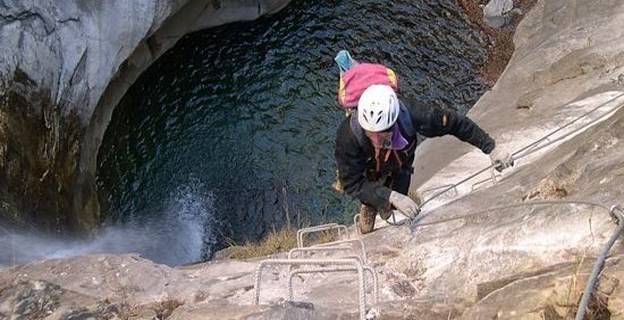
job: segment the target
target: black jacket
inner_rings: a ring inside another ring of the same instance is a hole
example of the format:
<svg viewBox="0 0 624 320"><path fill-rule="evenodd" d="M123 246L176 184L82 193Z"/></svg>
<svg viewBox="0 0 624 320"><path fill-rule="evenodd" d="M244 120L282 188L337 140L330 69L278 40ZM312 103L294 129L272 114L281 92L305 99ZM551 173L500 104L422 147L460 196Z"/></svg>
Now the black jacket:
<svg viewBox="0 0 624 320"><path fill-rule="evenodd" d="M335 156L337 164L339 177L343 190L348 194L358 199L363 203L379 209L389 207L388 199L392 189L397 190L386 185L384 177L396 175L407 175L407 184L403 182L403 190L399 192L406 193L409 185L409 176L412 171L412 165L415 151L418 140L416 135L410 137L403 135L409 141L409 145L403 150L399 151L400 159L391 156L387 162L383 162L380 172L376 172L374 154L374 150L368 139L364 139L365 145L360 145L351 129L350 117L347 117L338 128L335 149ZM450 110L410 102L405 103L416 132L426 137L436 137L450 134L481 149L485 154L489 154L495 147L495 141L483 130L468 118Z"/></svg>

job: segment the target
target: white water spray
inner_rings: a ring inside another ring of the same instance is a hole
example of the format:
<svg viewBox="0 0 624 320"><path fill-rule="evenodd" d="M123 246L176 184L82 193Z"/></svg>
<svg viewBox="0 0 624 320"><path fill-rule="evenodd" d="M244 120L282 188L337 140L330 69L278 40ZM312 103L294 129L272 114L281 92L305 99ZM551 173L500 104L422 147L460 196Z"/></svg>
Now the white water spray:
<svg viewBox="0 0 624 320"><path fill-rule="evenodd" d="M47 258L56 258L101 253L138 253L142 256L160 263L176 265L198 261L205 256L210 256L217 241L215 231L220 225L213 215L214 197L212 193L203 191L204 187L200 182L192 180L190 184L179 188L172 194L164 211L155 213L151 216L132 220L122 225L107 226L100 230L97 236L90 240L61 240L32 234L0 232L0 265L14 265Z"/></svg>

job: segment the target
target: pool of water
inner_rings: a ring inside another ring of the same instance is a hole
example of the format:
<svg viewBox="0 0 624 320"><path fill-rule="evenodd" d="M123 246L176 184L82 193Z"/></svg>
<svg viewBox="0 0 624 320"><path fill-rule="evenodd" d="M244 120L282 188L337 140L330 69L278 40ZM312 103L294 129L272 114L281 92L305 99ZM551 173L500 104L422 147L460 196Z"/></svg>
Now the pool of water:
<svg viewBox="0 0 624 320"><path fill-rule="evenodd" d="M470 27L454 0L430 1L398 0L364 0L360 1L295 1L278 14L253 22L237 23L188 35L150 67L129 90L115 111L98 156L98 184L108 228L138 226L154 243L148 250L138 245L135 250L153 259L174 264L210 258L215 250L233 242L253 241L275 229L333 221L351 221L357 203L331 189L336 174L333 153L336 128L345 116L336 102L338 70L332 59L340 49L348 49L355 59L384 63L395 70L400 78L400 95L414 97L428 103L465 112L487 88L477 77L477 68L485 61L485 40ZM188 248L188 253L168 259L171 248Z"/></svg>

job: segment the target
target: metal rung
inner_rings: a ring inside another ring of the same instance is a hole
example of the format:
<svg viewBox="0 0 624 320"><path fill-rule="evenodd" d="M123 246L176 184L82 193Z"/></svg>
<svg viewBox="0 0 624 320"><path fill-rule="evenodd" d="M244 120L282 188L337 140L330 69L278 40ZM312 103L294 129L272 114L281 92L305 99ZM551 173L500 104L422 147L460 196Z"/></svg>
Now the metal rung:
<svg viewBox="0 0 624 320"><path fill-rule="evenodd" d="M260 288L262 273L263 269L268 266L277 265L300 266L321 266L330 265L351 267L357 271L358 278L359 310L360 320L366 320L366 299L365 295L366 289L366 284L364 278L364 269L361 262L355 259L351 258L349 259L278 259L261 261L258 266L255 273L255 282L254 286L255 290L254 295L254 304L258 305L260 301Z"/></svg>
<svg viewBox="0 0 624 320"><path fill-rule="evenodd" d="M313 247L295 248L291 249L288 254L288 260L293 259L293 257L296 253L319 252L325 252L348 251L355 251L353 247L351 246L347 247L343 246L334 246L332 247ZM289 266L288 271L290 274L291 268L293 267ZM341 257L339 258L343 258L345 257Z"/></svg>
<svg viewBox="0 0 624 320"><path fill-rule="evenodd" d="M477 186L484 184L488 182L492 182L493 185L497 183L496 176L494 172L492 172L492 176L489 178L479 181L475 182L471 187L471 192L478 188Z"/></svg>
<svg viewBox="0 0 624 320"><path fill-rule="evenodd" d="M297 246L300 248L304 247L304 235L323 231L334 230L338 230L338 236L342 238L342 231L344 231L344 235L348 237L348 228L344 225L333 223L328 224L299 229L297 232Z"/></svg>
<svg viewBox="0 0 624 320"><path fill-rule="evenodd" d="M364 264L367 264L368 262L366 250L364 242L360 239L356 239L351 239L336 241L319 244L312 246L313 248L316 247L334 246L342 244L349 244L358 243L360 246L361 252L361 256Z"/></svg>
<svg viewBox="0 0 624 320"><path fill-rule="evenodd" d="M354 215L353 220L353 222L356 232L357 235L361 235L360 228L359 230L358 222L361 216L361 214L357 213L359 214Z"/></svg>
<svg viewBox="0 0 624 320"><path fill-rule="evenodd" d="M301 252L302 253L313 252L334 251L352 251L354 247L334 246L332 247L313 247L295 248L291 249L288 254L288 259L293 259L293 256L297 253Z"/></svg>
<svg viewBox="0 0 624 320"><path fill-rule="evenodd" d="M288 285L289 301L294 301L293 279L296 275L301 274L319 273L338 272L347 272L349 271L354 272L358 270L356 268L342 267L337 267L333 268L309 269L301 269L290 272ZM373 304L378 304L378 277L376 271L372 267L363 265L363 269L370 275L373 286Z"/></svg>

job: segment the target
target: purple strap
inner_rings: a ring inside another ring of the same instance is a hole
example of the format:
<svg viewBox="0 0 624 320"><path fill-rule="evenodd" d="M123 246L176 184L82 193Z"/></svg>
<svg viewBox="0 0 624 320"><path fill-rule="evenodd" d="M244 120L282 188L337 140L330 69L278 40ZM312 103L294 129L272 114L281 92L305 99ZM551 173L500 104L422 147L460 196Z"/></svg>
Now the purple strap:
<svg viewBox="0 0 624 320"><path fill-rule="evenodd" d="M393 125L392 132L392 146L391 148L395 150L401 150L408 146L408 141L402 135L399 128L398 122Z"/></svg>

